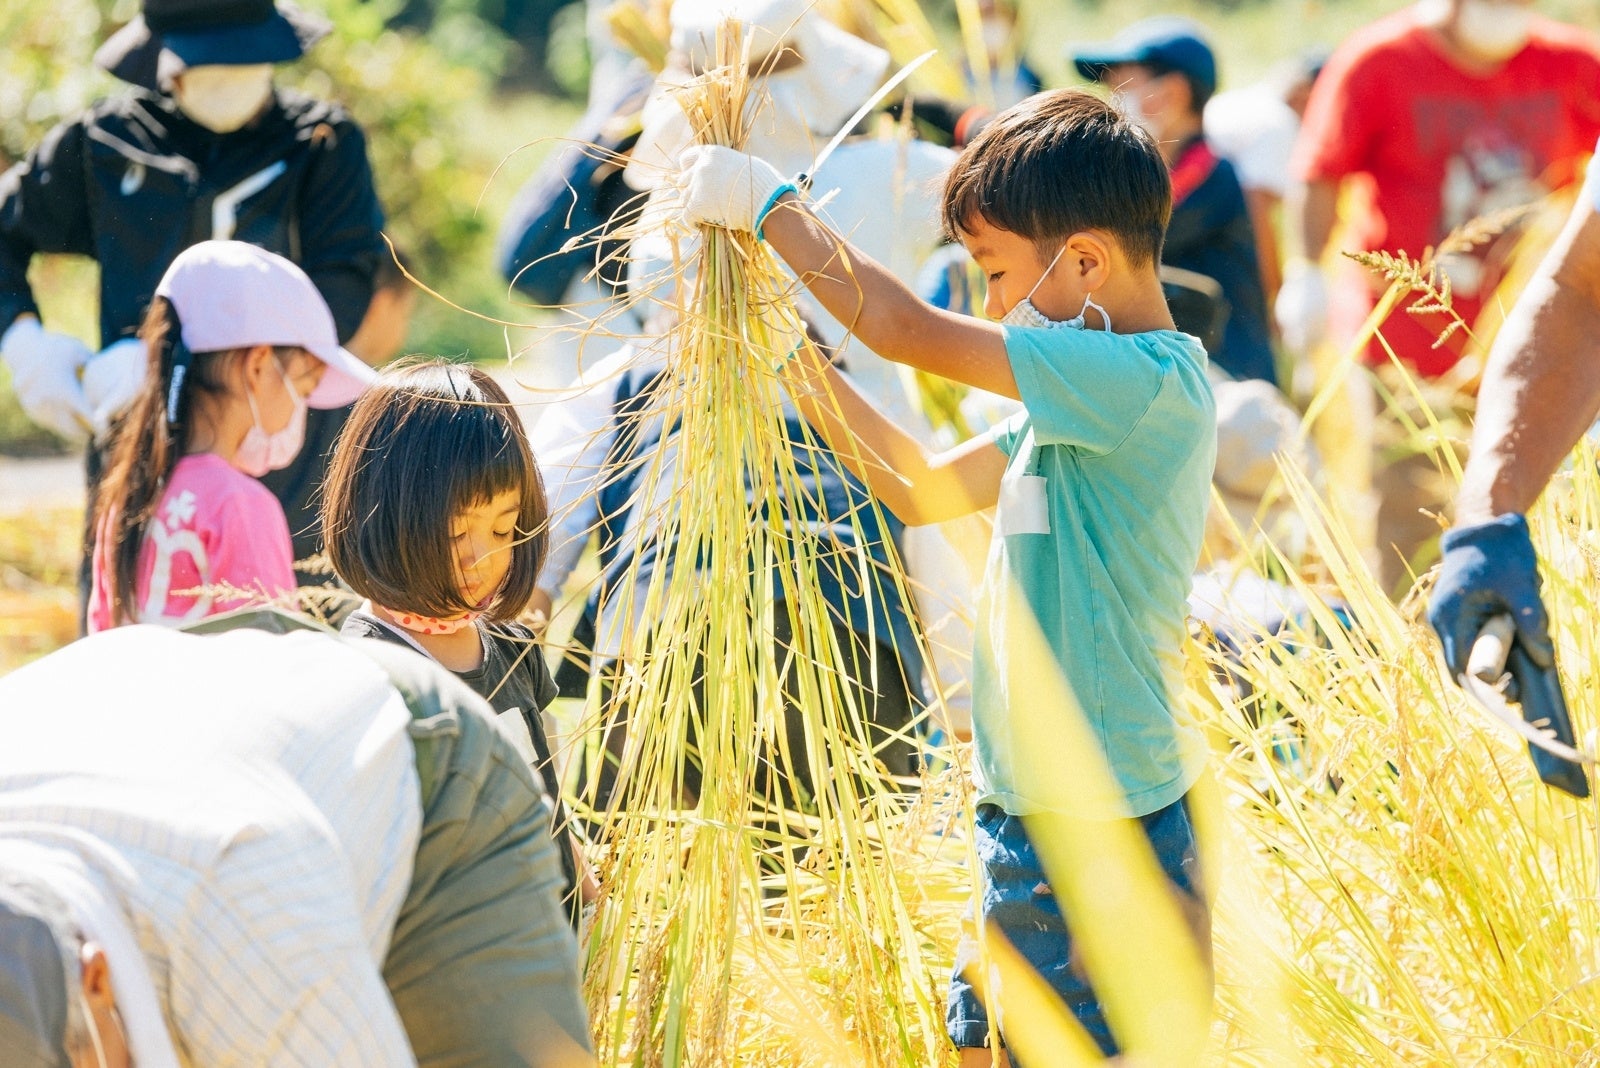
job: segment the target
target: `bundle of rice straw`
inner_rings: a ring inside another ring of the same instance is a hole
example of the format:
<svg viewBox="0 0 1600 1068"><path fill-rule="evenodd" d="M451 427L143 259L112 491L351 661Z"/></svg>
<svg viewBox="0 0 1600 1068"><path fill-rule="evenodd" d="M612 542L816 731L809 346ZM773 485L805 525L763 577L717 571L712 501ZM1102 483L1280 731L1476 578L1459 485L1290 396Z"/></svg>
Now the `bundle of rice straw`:
<svg viewBox="0 0 1600 1068"><path fill-rule="evenodd" d="M753 236L705 227L691 261L677 265L681 286L677 321L666 341L672 381L635 420L661 420L683 442L678 463L645 474L672 481L639 494L662 505L649 521L655 543L670 560L643 583L643 621L602 715L627 719L614 804L591 813L601 845L601 899L589 945L585 977L603 1064L936 1064L946 1056L941 1002L961 899L960 862L937 865L944 878L922 878L929 851L962 850L954 838L928 833L935 821L955 822L962 800L952 787L912 794L876 760L848 649L842 648L817 576L826 568L852 570L868 598L907 593L898 563L886 573L849 547L791 533L785 519L801 496L801 466L820 454L796 449L786 433L778 364L803 334L783 268ZM680 99L701 142L741 146L756 110L740 35L731 23L718 34L716 66L682 90ZM806 751L792 751L785 728L787 716L801 716ZM803 769L814 789L799 789ZM635 589L632 575L615 587Z"/></svg>

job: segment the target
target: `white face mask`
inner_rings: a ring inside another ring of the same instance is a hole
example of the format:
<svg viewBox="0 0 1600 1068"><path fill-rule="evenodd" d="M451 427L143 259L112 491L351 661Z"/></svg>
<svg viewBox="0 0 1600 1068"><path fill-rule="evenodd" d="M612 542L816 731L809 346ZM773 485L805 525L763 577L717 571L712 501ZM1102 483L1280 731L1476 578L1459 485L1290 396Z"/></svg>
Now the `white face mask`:
<svg viewBox="0 0 1600 1068"><path fill-rule="evenodd" d="M1495 62L1509 59L1525 46L1531 33L1532 10L1531 5L1501 2L1497 0L1461 0L1455 24L1455 31L1462 44L1471 51Z"/></svg>
<svg viewBox="0 0 1600 1068"><path fill-rule="evenodd" d="M1110 95L1109 102L1112 107L1133 123L1143 129L1153 137L1160 139L1158 125L1144 110L1140 97L1123 90L1114 90Z"/></svg>
<svg viewBox="0 0 1600 1068"><path fill-rule="evenodd" d="M1104 330L1111 331L1111 321L1105 309L1092 301L1092 296L1086 294L1083 306L1078 314L1071 319L1060 321L1051 320L1033 305L1031 298L1065 252L1064 245L1025 297L1016 304L1001 318L1000 323L1005 326L1027 328L1055 328L1086 329L1086 312L1091 308L1098 312L1104 323Z"/></svg>
<svg viewBox="0 0 1600 1068"><path fill-rule="evenodd" d="M188 68L178 76L173 92L178 107L196 123L216 133L227 133L240 129L262 111L272 95L272 64L249 65L206 65Z"/></svg>
<svg viewBox="0 0 1600 1068"><path fill-rule="evenodd" d="M270 435L262 428L258 409L252 391L246 389L246 397L252 413L253 425L236 450L233 461L235 467L253 477L259 477L270 471L281 469L289 464L299 452L304 442L307 403L285 371L279 366L279 372L293 405L291 417L284 428Z"/></svg>

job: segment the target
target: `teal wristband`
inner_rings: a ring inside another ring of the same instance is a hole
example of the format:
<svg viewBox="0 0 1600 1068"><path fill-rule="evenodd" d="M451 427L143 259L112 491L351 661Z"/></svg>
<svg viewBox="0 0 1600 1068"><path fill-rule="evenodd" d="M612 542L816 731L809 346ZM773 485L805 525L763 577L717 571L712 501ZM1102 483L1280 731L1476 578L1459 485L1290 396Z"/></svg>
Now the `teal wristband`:
<svg viewBox="0 0 1600 1068"><path fill-rule="evenodd" d="M796 345L785 355L774 360L771 365L771 370L775 372L780 372L797 358L804 342Z"/></svg>
<svg viewBox="0 0 1600 1068"><path fill-rule="evenodd" d="M776 188L767 199L755 217L754 234L758 241L764 240L763 228L765 219L776 206L778 201L786 194L791 193L798 195L799 191L796 185L792 182L785 182Z"/></svg>

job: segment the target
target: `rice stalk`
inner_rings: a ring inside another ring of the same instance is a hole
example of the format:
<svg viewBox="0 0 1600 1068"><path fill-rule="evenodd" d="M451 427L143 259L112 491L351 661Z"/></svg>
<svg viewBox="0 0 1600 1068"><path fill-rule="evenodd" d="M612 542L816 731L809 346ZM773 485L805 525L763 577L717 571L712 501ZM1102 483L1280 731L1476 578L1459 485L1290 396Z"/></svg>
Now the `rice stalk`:
<svg viewBox="0 0 1600 1068"><path fill-rule="evenodd" d="M803 1056L842 1063L933 1064L943 1059L940 948L930 937L917 881L899 873L925 846L920 800L902 793L875 758L863 708L848 681L851 662L818 589L824 569L844 563L872 598L905 581L899 574L880 575L848 547L790 534L784 523L803 499L800 465L819 461L795 452L784 430L782 386L775 369L803 336L786 276L768 249L747 236L707 227L698 234L691 267L681 264L676 324L665 341L671 383L638 418L671 427L682 447L676 464L651 465L648 522L671 565L657 568L640 593L625 579L619 597L643 597L643 631L635 633L606 714L630 720L619 773L627 787L608 809L588 813L600 825L602 898L588 955L586 982L603 1062L673 1065L794 1064ZM745 48L727 28L718 36L716 65L679 97L701 142L741 146L752 114ZM782 975L781 1004L811 1006L811 1023L828 1022L823 1040L803 1027L773 1027L773 977ZM800 716L806 752L791 751L784 717ZM799 790L803 770L815 788Z"/></svg>
<svg viewBox="0 0 1600 1068"><path fill-rule="evenodd" d="M641 0L616 0L604 9L603 16L609 30L618 41L646 63L650 70L658 73L666 67L670 41L670 27L668 21L669 5L655 2L646 3Z"/></svg>
<svg viewBox="0 0 1600 1068"><path fill-rule="evenodd" d="M867 39L879 42L890 54L895 65L902 66L931 50L937 53L912 76L911 84L921 90L951 100L965 99L966 89L959 68L943 53L943 43L920 3L915 0L832 0L833 20Z"/></svg>
<svg viewBox="0 0 1600 1068"><path fill-rule="evenodd" d="M1259 892L1221 902L1219 924L1223 980L1219 984L1219 1031L1246 1044L1254 1031L1253 984L1233 973L1231 946L1243 928L1260 935L1302 1064L1591 1064L1600 1026L1600 994L1595 988L1600 910L1596 897L1595 808L1542 787L1515 736L1470 707L1442 670L1432 637L1411 606L1394 607L1360 565L1358 549L1299 474L1291 474L1291 490L1358 628L1345 627L1326 605L1327 590L1293 579L1311 603L1311 618L1290 633L1249 646L1236 670L1271 701L1273 714L1247 718L1222 695L1212 707L1229 745L1220 755L1218 778ZM1573 683L1593 670L1595 576L1578 523L1594 520L1600 482L1587 449L1541 507L1534 523L1551 579L1546 587L1580 736L1595 714L1592 686ZM1285 731L1301 748L1299 767L1283 761Z"/></svg>

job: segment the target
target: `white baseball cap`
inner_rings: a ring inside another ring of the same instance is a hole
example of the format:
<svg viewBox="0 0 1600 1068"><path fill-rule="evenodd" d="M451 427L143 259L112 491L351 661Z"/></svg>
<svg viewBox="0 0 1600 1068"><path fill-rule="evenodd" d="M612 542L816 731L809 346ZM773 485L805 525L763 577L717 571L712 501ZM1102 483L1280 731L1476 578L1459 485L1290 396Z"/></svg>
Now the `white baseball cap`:
<svg viewBox="0 0 1600 1068"><path fill-rule="evenodd" d="M289 259L242 241L208 240L187 248L176 257L157 286L156 295L170 299L180 321L183 344L194 354L261 345L301 347L326 364L325 372L306 402L310 408L333 409L352 403L377 376L373 369L339 345L332 315L324 299L307 275Z"/></svg>

